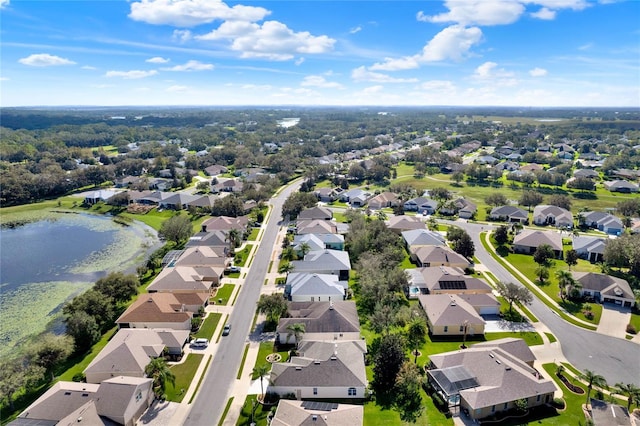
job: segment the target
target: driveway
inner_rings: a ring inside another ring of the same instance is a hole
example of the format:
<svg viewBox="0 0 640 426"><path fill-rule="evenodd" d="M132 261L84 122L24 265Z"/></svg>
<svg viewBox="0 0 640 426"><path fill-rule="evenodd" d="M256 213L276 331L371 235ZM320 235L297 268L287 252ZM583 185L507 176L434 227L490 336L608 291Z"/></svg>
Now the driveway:
<svg viewBox="0 0 640 426"><path fill-rule="evenodd" d="M536 332L535 328L528 322L515 322L503 320L487 320L485 326L485 333L498 332Z"/></svg>
<svg viewBox="0 0 640 426"><path fill-rule="evenodd" d="M602 313L597 331L600 333L616 337L625 338L626 332L626 325L630 322L631 314L628 308L624 308L613 304L605 303L603 306Z"/></svg>

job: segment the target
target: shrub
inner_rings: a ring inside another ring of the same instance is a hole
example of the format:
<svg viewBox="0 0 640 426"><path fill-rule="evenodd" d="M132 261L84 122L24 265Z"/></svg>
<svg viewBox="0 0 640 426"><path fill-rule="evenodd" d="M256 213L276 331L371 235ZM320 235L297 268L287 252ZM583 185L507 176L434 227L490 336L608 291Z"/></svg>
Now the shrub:
<svg viewBox="0 0 640 426"><path fill-rule="evenodd" d="M564 399L560 398L554 398L553 401L553 406L558 409L564 409L565 407L565 403Z"/></svg>
<svg viewBox="0 0 640 426"><path fill-rule="evenodd" d="M633 324L629 323L626 327L626 332L630 334L637 334L637 331Z"/></svg>
<svg viewBox="0 0 640 426"><path fill-rule="evenodd" d="M84 382L86 381L86 377L84 373L80 372L79 372L75 374L72 379L73 382Z"/></svg>

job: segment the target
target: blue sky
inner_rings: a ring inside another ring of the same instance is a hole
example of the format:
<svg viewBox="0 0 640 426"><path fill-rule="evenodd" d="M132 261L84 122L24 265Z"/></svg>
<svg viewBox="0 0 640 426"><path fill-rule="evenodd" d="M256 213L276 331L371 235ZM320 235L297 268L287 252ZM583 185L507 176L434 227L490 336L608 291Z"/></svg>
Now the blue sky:
<svg viewBox="0 0 640 426"><path fill-rule="evenodd" d="M69 105L493 105L518 106L640 106L640 0L530 0L326 1L226 2L213 0L49 1L0 0L0 106Z"/></svg>

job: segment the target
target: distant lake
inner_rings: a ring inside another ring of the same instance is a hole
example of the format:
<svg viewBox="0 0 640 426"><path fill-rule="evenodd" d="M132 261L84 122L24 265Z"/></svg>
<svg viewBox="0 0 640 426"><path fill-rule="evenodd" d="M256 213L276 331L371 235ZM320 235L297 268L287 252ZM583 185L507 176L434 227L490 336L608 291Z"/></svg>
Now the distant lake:
<svg viewBox="0 0 640 426"><path fill-rule="evenodd" d="M61 306L76 295L90 288L96 280L110 272L131 269L144 260L146 251L157 242L156 233L141 223L124 226L113 222L110 217L85 214L67 214L42 211L35 221L10 229L1 229L0 234L0 325L0 355L4 354L17 342L45 330L49 326L60 332Z"/></svg>
<svg viewBox="0 0 640 426"><path fill-rule="evenodd" d="M282 119L277 121L278 125L279 126L285 128L293 127L294 126L298 124L300 120L300 118L284 118Z"/></svg>

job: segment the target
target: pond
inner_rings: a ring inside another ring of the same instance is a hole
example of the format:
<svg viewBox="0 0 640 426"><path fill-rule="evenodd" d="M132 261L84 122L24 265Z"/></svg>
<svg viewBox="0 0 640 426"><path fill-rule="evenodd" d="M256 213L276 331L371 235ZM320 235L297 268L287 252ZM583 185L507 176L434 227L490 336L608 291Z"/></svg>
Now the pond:
<svg viewBox="0 0 640 426"><path fill-rule="evenodd" d="M66 301L91 287L96 280L112 271L135 272L135 267L145 259L147 251L157 243L155 231L140 223L124 226L114 222L110 217L86 214L39 211L19 215L19 220L25 224L12 228L3 228L0 232L0 329L0 356L6 354L19 342L48 329L57 332L63 331L61 308ZM5 223L12 220L9 213L2 218Z"/></svg>

